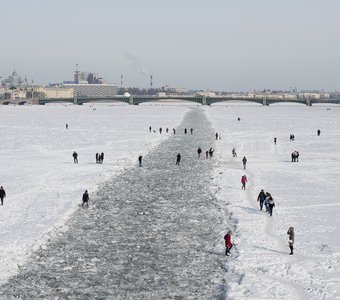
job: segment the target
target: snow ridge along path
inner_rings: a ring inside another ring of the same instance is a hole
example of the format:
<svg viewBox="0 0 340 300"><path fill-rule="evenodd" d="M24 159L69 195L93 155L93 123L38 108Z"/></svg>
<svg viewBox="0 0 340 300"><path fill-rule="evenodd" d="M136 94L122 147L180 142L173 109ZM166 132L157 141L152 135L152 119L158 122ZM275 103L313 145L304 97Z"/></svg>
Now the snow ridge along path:
<svg viewBox="0 0 340 300"><path fill-rule="evenodd" d="M92 195L90 209L80 208L66 224L67 230L36 251L19 273L0 288L0 299L32 299L219 299L225 297L226 290L224 269L220 267L224 255L220 237L225 228L225 212L216 206L216 199L209 188L213 166L213 159L206 159L204 152L214 145L214 133L202 109L192 109L185 117L176 134L164 142L143 158L143 167L134 166L101 186L96 195ZM174 165L178 151L182 156L181 166ZM198 147L202 148L204 154L199 160L196 152ZM188 134L184 135L184 128L188 128ZM194 134L190 135L190 128L194 128Z"/></svg>

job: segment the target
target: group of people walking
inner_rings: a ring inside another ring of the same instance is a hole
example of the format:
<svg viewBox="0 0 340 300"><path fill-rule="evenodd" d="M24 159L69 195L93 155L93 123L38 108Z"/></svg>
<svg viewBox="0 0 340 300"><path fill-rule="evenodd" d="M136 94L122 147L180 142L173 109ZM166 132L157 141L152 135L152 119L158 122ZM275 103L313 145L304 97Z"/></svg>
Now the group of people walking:
<svg viewBox="0 0 340 300"><path fill-rule="evenodd" d="M149 126L149 130L150 134L152 132L156 133L156 130L152 129L152 126ZM158 130L161 135L163 131L163 129L161 126ZM188 133L188 129L186 127L184 130L184 134L187 134ZM190 133L193 134L194 130L193 128L190 128ZM174 128L172 130L174 135L175 133L176 135L176 129ZM166 133L169 133L169 128L167 128L165 129Z"/></svg>
<svg viewBox="0 0 340 300"><path fill-rule="evenodd" d="M259 194L257 198L257 202L258 200L260 207L261 212L264 204L267 213L272 217L273 209L275 206L275 204L273 198L269 192L264 192L264 190L262 189Z"/></svg>
<svg viewBox="0 0 340 300"><path fill-rule="evenodd" d="M299 152L297 151L295 151L291 153L291 158L292 162L298 162L299 160Z"/></svg>
<svg viewBox="0 0 340 300"><path fill-rule="evenodd" d="M104 159L104 153L102 152L101 154L97 153L96 154L95 158L96 156L96 163L102 164Z"/></svg>

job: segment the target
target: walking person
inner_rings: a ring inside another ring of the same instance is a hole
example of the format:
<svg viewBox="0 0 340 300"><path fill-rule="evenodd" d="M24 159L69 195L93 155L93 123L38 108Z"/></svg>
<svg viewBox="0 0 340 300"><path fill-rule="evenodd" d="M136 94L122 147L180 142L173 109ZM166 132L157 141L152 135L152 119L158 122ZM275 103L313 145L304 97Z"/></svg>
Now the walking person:
<svg viewBox="0 0 340 300"><path fill-rule="evenodd" d="M96 163L99 163L99 153L96 153Z"/></svg>
<svg viewBox="0 0 340 300"><path fill-rule="evenodd" d="M190 129L191 134L193 134L193 128Z"/></svg>
<svg viewBox="0 0 340 300"><path fill-rule="evenodd" d="M185 134L187 134L187 128L185 128L184 131Z"/></svg>
<svg viewBox="0 0 340 300"><path fill-rule="evenodd" d="M2 185L0 188L0 195L1 205L3 205L3 201L6 196L6 193Z"/></svg>
<svg viewBox="0 0 340 300"><path fill-rule="evenodd" d="M181 157L180 153L178 153L176 159L176 165L180 165Z"/></svg>
<svg viewBox="0 0 340 300"><path fill-rule="evenodd" d="M217 132L215 135L216 140L218 140L218 136L219 136Z"/></svg>
<svg viewBox="0 0 340 300"><path fill-rule="evenodd" d="M246 188L247 179L246 175L243 175L241 179L242 187L243 190L247 189Z"/></svg>
<svg viewBox="0 0 340 300"><path fill-rule="evenodd" d="M66 128L67 129L68 129L68 125L67 122L65 126Z"/></svg>
<svg viewBox="0 0 340 300"><path fill-rule="evenodd" d="M141 154L138 158L140 168L141 166L142 168L142 160L143 156Z"/></svg>
<svg viewBox="0 0 340 300"><path fill-rule="evenodd" d="M270 196L268 200L268 203L269 215L272 216L273 209L275 205L274 201L271 195Z"/></svg>
<svg viewBox="0 0 340 300"><path fill-rule="evenodd" d="M169 129L167 127L166 129L166 133L168 133Z"/></svg>
<svg viewBox="0 0 340 300"><path fill-rule="evenodd" d="M295 150L296 162L299 162L299 153L300 152L296 151Z"/></svg>
<svg viewBox="0 0 340 300"><path fill-rule="evenodd" d="M244 156L242 160L244 169L246 169L246 165L247 161L246 157Z"/></svg>
<svg viewBox="0 0 340 300"><path fill-rule="evenodd" d="M162 128L160 127L159 129L159 133L162 134Z"/></svg>
<svg viewBox="0 0 340 300"><path fill-rule="evenodd" d="M262 189L259 194L257 200L258 201L260 206L260 207L261 212L263 208L263 204L266 197L264 190Z"/></svg>
<svg viewBox="0 0 340 300"><path fill-rule="evenodd" d="M206 159L210 158L209 157L209 151L206 151Z"/></svg>
<svg viewBox="0 0 340 300"><path fill-rule="evenodd" d="M288 242L291 253L290 251L290 255L293 255L293 248L295 235L294 232L294 227L290 227L287 232L288 236Z"/></svg>
<svg viewBox="0 0 340 300"><path fill-rule="evenodd" d="M225 255L228 256L230 256L227 254L231 252L230 251L233 246L232 242L231 241L231 232L230 229L224 237L225 243Z"/></svg>
<svg viewBox="0 0 340 300"><path fill-rule="evenodd" d="M320 136L321 132L319 128L317 131L317 136Z"/></svg>
<svg viewBox="0 0 340 300"><path fill-rule="evenodd" d="M212 147L209 149L209 155L211 159L213 156L214 150Z"/></svg>
<svg viewBox="0 0 340 300"><path fill-rule="evenodd" d="M270 197L271 197L270 193L266 192L265 194L265 198L264 203L266 210L267 213L269 213L269 206L268 202Z"/></svg>
<svg viewBox="0 0 340 300"><path fill-rule="evenodd" d="M232 149L232 153L233 157L237 157L237 155L235 147Z"/></svg>
<svg viewBox="0 0 340 300"><path fill-rule="evenodd" d="M274 137L274 143L276 146L277 139L278 138Z"/></svg>
<svg viewBox="0 0 340 300"><path fill-rule="evenodd" d="M152 129L151 125L150 127L149 125L149 131L151 134Z"/></svg>
<svg viewBox="0 0 340 300"><path fill-rule="evenodd" d="M74 159L74 163L78 163L78 154L75 150L72 155Z"/></svg>
<svg viewBox="0 0 340 300"><path fill-rule="evenodd" d="M89 199L89 195L87 190L86 190L83 195L82 198L82 207L83 207L85 203L88 208L89 204L88 206Z"/></svg>
<svg viewBox="0 0 340 300"><path fill-rule="evenodd" d="M173 134L176 134L176 130L177 129L173 128Z"/></svg>
<svg viewBox="0 0 340 300"><path fill-rule="evenodd" d="M104 153L102 152L99 157L100 164L101 163L103 163L104 157Z"/></svg>
<svg viewBox="0 0 340 300"><path fill-rule="evenodd" d="M202 152L202 149L199 147L197 151L198 155L198 157L199 159Z"/></svg>

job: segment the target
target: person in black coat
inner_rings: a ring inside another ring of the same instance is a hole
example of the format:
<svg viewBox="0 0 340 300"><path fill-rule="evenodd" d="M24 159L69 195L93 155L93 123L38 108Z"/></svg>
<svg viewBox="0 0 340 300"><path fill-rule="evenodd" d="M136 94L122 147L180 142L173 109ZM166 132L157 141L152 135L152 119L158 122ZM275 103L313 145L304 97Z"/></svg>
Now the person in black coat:
<svg viewBox="0 0 340 300"><path fill-rule="evenodd" d="M294 227L290 227L288 231L287 232L288 236L288 240L290 251L291 249L290 255L293 255L293 248L295 236L294 231Z"/></svg>
<svg viewBox="0 0 340 300"><path fill-rule="evenodd" d="M0 188L0 195L1 205L3 205L3 201L6 196L6 193L2 185Z"/></svg>
<svg viewBox="0 0 340 300"><path fill-rule="evenodd" d="M142 160L143 156L141 154L138 158L140 168L141 166L142 168Z"/></svg>
<svg viewBox="0 0 340 300"><path fill-rule="evenodd" d="M78 155L76 151L74 151L72 157L73 155L74 161L74 163L78 163L78 158L77 160L78 156Z"/></svg>
<svg viewBox="0 0 340 300"><path fill-rule="evenodd" d="M197 151L198 155L198 157L199 159L202 152L202 149L199 147Z"/></svg>
<svg viewBox="0 0 340 300"><path fill-rule="evenodd" d="M180 165L181 157L181 156L179 152L177 155L176 161L176 165Z"/></svg>
<svg viewBox="0 0 340 300"><path fill-rule="evenodd" d="M266 196L264 190L262 189L258 196L257 201L259 202L260 206L260 210L262 210L264 201Z"/></svg>
<svg viewBox="0 0 340 300"><path fill-rule="evenodd" d="M104 157L104 153L102 152L99 157L99 162L102 163L103 163Z"/></svg>
<svg viewBox="0 0 340 300"><path fill-rule="evenodd" d="M96 163L99 163L99 153L96 153Z"/></svg>
<svg viewBox="0 0 340 300"><path fill-rule="evenodd" d="M242 160L244 169L246 169L246 165L247 161L246 157L244 156Z"/></svg>
<svg viewBox="0 0 340 300"><path fill-rule="evenodd" d="M83 207L85 203L86 204L88 208L89 195L87 190L86 190L83 195L82 197L82 201L83 201L82 205Z"/></svg>

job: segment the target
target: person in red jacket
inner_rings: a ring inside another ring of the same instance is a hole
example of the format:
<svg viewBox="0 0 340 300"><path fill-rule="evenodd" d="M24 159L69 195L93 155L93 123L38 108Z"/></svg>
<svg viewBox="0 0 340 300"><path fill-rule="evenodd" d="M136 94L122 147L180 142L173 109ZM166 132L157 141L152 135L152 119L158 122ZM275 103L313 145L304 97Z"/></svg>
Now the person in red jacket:
<svg viewBox="0 0 340 300"><path fill-rule="evenodd" d="M231 241L231 232L230 229L224 237L226 250L225 251L225 255L228 256L228 254L233 246L232 242Z"/></svg>
<svg viewBox="0 0 340 300"><path fill-rule="evenodd" d="M242 187L243 190L247 189L246 188L247 179L246 175L243 175L241 179Z"/></svg>

